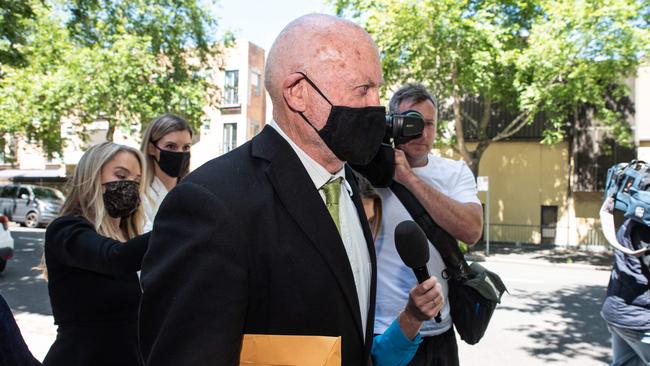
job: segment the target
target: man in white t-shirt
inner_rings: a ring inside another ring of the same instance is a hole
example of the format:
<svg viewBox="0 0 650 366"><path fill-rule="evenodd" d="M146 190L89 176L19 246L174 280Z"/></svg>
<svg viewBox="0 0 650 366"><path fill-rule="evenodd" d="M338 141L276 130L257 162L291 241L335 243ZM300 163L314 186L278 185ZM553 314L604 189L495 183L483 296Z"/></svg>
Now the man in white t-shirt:
<svg viewBox="0 0 650 366"><path fill-rule="evenodd" d="M395 153L395 171L394 180L403 185L412 192L436 223L457 239L472 245L481 237L483 221L482 205L477 196L476 182L473 174L464 162L433 156L430 152L435 138L437 115L437 105L435 100L421 84L409 84L397 91L390 100L390 113L400 113L412 109L423 115L425 125L422 137L397 146ZM413 219L399 199L388 189L379 189L383 202L382 230L376 243L378 281L377 286L375 334L382 334L400 312L402 306L408 299L409 291L417 282L412 270L403 264L395 248L394 231L399 222ZM457 346L448 301L441 311L441 323L434 320L426 321L421 330L423 341L410 365L445 366L459 364ZM429 275L436 276L441 285L446 300L449 286L442 275L445 265L435 247L429 243L430 259L427 264Z"/></svg>

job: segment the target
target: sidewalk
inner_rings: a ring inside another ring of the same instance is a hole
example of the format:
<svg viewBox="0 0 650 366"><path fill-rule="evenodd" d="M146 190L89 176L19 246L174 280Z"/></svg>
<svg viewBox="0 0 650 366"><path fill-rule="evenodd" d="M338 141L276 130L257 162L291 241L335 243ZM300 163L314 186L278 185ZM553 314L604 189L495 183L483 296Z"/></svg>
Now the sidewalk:
<svg viewBox="0 0 650 366"><path fill-rule="evenodd" d="M581 267L586 267L601 270L610 270L613 259L613 252L607 247L597 247L588 249L580 248L571 248L542 244L513 244L491 243L490 246L489 256L486 256L485 245L480 243L470 249L470 252L466 256L467 261L478 261L524 263L538 265L567 266L576 268Z"/></svg>

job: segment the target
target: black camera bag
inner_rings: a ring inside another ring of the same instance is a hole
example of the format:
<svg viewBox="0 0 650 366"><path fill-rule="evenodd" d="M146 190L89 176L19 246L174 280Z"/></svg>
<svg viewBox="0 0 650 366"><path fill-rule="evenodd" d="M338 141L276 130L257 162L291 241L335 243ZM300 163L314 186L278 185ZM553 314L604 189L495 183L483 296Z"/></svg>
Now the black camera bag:
<svg viewBox="0 0 650 366"><path fill-rule="evenodd" d="M468 264L460 250L456 239L434 222L426 210L409 190L399 183L392 181L390 188L403 204L414 220L424 231L428 239L439 252L446 266L446 270L441 275L448 280L449 288L449 299L452 321L462 340L471 345L478 343L485 333L492 315L503 294L507 290L503 282L497 274L486 269L478 263Z"/></svg>

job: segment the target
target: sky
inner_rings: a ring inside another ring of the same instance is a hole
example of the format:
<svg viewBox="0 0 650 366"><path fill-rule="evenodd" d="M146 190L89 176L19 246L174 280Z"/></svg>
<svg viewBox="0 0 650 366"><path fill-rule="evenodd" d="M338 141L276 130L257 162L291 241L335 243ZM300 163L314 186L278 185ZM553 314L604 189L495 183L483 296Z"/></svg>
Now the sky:
<svg viewBox="0 0 650 366"><path fill-rule="evenodd" d="M219 30L230 28L235 34L237 39L246 39L265 49L267 52L278 34L290 21L302 15L313 12L333 14L332 7L323 0L269 0L265 1L237 0L219 0L219 4L212 10L219 18Z"/></svg>

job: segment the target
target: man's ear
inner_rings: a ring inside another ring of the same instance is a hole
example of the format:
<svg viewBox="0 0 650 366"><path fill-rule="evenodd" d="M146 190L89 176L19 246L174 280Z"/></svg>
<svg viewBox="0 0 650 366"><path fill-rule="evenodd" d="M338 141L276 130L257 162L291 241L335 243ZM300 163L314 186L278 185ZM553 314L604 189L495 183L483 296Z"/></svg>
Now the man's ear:
<svg viewBox="0 0 650 366"><path fill-rule="evenodd" d="M293 73L285 78L282 84L282 90L283 96L289 108L295 112L304 112L307 104L306 99L307 95L306 92L305 83L301 82L305 77L298 73Z"/></svg>

